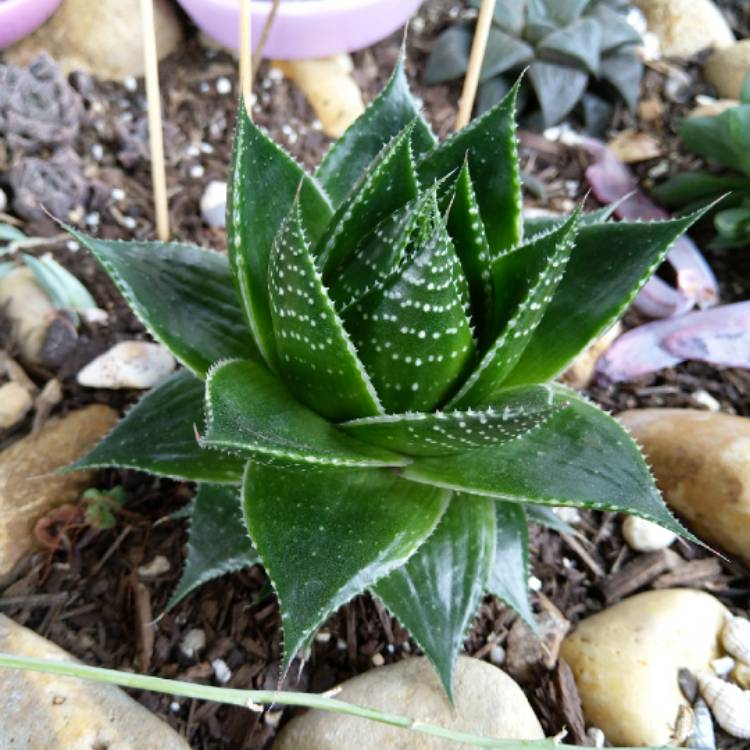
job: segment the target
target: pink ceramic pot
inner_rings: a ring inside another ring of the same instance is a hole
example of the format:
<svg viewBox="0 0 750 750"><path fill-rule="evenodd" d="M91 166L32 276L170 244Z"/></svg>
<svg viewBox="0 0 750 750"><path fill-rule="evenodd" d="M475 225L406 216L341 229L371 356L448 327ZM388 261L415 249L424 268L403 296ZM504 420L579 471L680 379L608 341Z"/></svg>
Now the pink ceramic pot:
<svg viewBox="0 0 750 750"><path fill-rule="evenodd" d="M60 4L62 0L0 0L0 49L8 46L30 33L48 19Z"/></svg>
<svg viewBox="0 0 750 750"><path fill-rule="evenodd" d="M421 0L281 0L264 52L265 56L278 59L318 58L355 50L368 46L385 37L404 24L420 5ZM239 26L240 0L178 0L197 25L208 35L224 45L236 50L239 45ZM269 0L254 0L251 4L253 45L257 44L263 25L271 6Z"/></svg>

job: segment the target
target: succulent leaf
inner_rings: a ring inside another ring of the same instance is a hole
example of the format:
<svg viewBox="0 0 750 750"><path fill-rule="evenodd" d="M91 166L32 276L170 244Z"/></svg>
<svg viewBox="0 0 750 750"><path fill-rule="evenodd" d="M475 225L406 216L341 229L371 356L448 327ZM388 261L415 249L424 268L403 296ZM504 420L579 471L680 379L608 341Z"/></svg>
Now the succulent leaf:
<svg viewBox="0 0 750 750"><path fill-rule="evenodd" d="M548 52L556 53L575 60L583 65L590 74L598 75L600 61L601 27L597 22L590 18L581 18L567 26L548 35L539 45L539 49Z"/></svg>
<svg viewBox="0 0 750 750"><path fill-rule="evenodd" d="M480 73L480 82L484 82L495 76L517 67L525 65L534 58L534 49L518 38L493 27L489 32L485 54Z"/></svg>
<svg viewBox="0 0 750 750"><path fill-rule="evenodd" d="M195 430L203 427L203 401L204 383L184 370L178 372L146 394L93 450L73 465L71 469L111 467L128 468L182 480L240 484L245 461L233 455L203 450L196 441Z"/></svg>
<svg viewBox="0 0 750 750"><path fill-rule="evenodd" d="M695 202L713 199L726 192L733 190L741 190L750 191L750 183L747 178L733 175L718 175L706 172L684 172L675 175L663 183L655 187L652 192L659 203L669 208L678 207Z"/></svg>
<svg viewBox="0 0 750 750"><path fill-rule="evenodd" d="M436 488L404 482L393 472L382 470L347 470L324 468L306 472L249 462L243 486L244 506L247 528L280 600L284 633L284 667L288 665L295 653L307 644L316 630L333 611L407 561L433 530L445 511L451 493Z"/></svg>
<svg viewBox="0 0 750 750"><path fill-rule="evenodd" d="M402 54L385 88L326 154L315 174L337 207L341 204L371 163L387 143L413 121L412 146L415 156L419 157L433 148L436 141L429 127L420 114L419 108L409 88L404 69L404 58Z"/></svg>
<svg viewBox="0 0 750 750"><path fill-rule="evenodd" d="M498 597L514 610L532 629L537 630L529 598L528 588L529 566L528 535L528 524L525 508L522 504L494 501L496 536L495 554L486 585L488 592Z"/></svg>
<svg viewBox="0 0 750 750"><path fill-rule="evenodd" d="M328 224L332 213L330 201L316 181L280 147L265 135L248 117L245 107L240 102L229 182L227 213L227 238L229 259L233 276L253 337L267 364L273 368L277 362L272 326L267 282L269 258L274 237L299 193L304 227L312 242L317 241Z"/></svg>
<svg viewBox="0 0 750 750"><path fill-rule="evenodd" d="M619 318L663 260L672 244L705 212L701 211L672 221L639 223L604 223L581 226L562 281L533 337L505 383L509 385L546 381L561 373L575 357Z"/></svg>
<svg viewBox="0 0 750 750"><path fill-rule="evenodd" d="M424 76L425 81L429 86L450 81L460 78L466 71L469 59L473 34L468 27L457 25L448 28L435 39L431 52L426 64Z"/></svg>
<svg viewBox="0 0 750 750"><path fill-rule="evenodd" d="M251 361L235 360L218 364L209 374L206 383L206 404L207 424L202 443L205 447L235 452L250 457L267 457L291 463L360 467L403 466L409 459L358 441L342 432L324 418L299 403L263 365Z"/></svg>
<svg viewBox="0 0 750 750"><path fill-rule="evenodd" d="M367 236L378 223L417 197L417 182L411 144L411 137L417 122L413 120L384 147L346 199L337 209L316 249L318 265L322 270L324 280L328 283L352 257L363 238Z"/></svg>
<svg viewBox="0 0 750 750"><path fill-rule="evenodd" d="M552 507L530 504L524 504L524 509L528 522L535 523L558 532L568 534L574 534L575 530L572 526L561 520Z"/></svg>
<svg viewBox="0 0 750 750"><path fill-rule="evenodd" d="M408 630L436 668L448 696L452 701L452 673L468 629L478 608L493 561L495 548L495 524L493 500L454 493L446 511L434 532L405 564L377 583L373 591Z"/></svg>
<svg viewBox="0 0 750 750"><path fill-rule="evenodd" d="M617 90L631 111L635 111L640 93L640 84L643 73L643 64L630 52L624 51L606 55L601 62L601 76Z"/></svg>
<svg viewBox="0 0 750 750"><path fill-rule="evenodd" d="M527 0L528 22L536 24L552 24L558 27L566 27L580 17L590 0L566 0L562 2L558 0Z"/></svg>
<svg viewBox="0 0 750 750"><path fill-rule="evenodd" d="M552 415L556 408L552 402L552 391L546 386L511 388L496 395L491 405L484 409L476 410L391 415L354 420L340 425L341 429L359 440L411 456L426 456L449 455L512 440L545 421Z"/></svg>
<svg viewBox="0 0 750 750"><path fill-rule="evenodd" d="M68 231L98 259L140 320L153 336L170 350L176 358L197 375L203 377L212 363L218 359L236 357L254 359L260 356L244 320L233 286L226 256L191 245L154 242L127 242L94 238L67 227Z"/></svg>
<svg viewBox="0 0 750 750"><path fill-rule="evenodd" d="M639 45L643 42L635 28L628 23L624 14L617 11L601 1L593 6L590 15L599 23L601 30L601 49L603 53L618 49L627 45Z"/></svg>
<svg viewBox="0 0 750 750"><path fill-rule="evenodd" d="M289 389L306 405L321 415L334 421L378 414L382 412L378 397L330 300L317 269L303 228L299 203L295 202L291 212L280 228L272 247L268 281L273 325L281 374Z"/></svg>
<svg viewBox="0 0 750 750"><path fill-rule="evenodd" d="M505 321L497 337L450 403L451 407L481 406L492 402L496 394L523 354L552 301L565 272L577 229L579 215L577 211L560 227L533 239L527 244L496 259L493 264L493 272L499 320ZM521 298L515 298L509 294L503 295L503 290L520 290Z"/></svg>
<svg viewBox="0 0 750 750"><path fill-rule="evenodd" d="M167 609L171 609L200 585L223 575L250 567L259 562L259 557L252 545L244 524L239 488L230 488L208 484L200 484L190 512L190 522L185 564L181 578L168 603Z"/></svg>
<svg viewBox="0 0 750 750"><path fill-rule="evenodd" d="M573 67L540 61L536 61L530 65L528 74L541 108L544 119L546 125L552 125L563 119L579 101L586 89L588 81L588 75L584 72Z"/></svg>
<svg viewBox="0 0 750 750"><path fill-rule="evenodd" d="M418 163L418 173L422 185L429 186L455 170L459 170L466 160L473 183L490 248L493 254L497 254L520 243L522 230L521 211L521 183L516 148L515 123L515 109L519 80L501 102L464 128L441 143Z"/></svg>
<svg viewBox="0 0 750 750"><path fill-rule="evenodd" d="M478 329L480 342L486 340L493 328L494 290L492 275L491 251L480 216L479 206L469 172L468 163L464 163L456 183L452 201L448 214L447 226L461 264L462 272L468 285L472 314L472 321Z"/></svg>
<svg viewBox="0 0 750 750"><path fill-rule="evenodd" d="M643 517L687 537L691 537L666 509L640 451L624 429L610 416L569 389L554 384L557 404L563 408L544 423L513 441L456 455L416 459L401 472L404 478L450 489L495 497L502 500L549 505L567 505L625 512Z"/></svg>
<svg viewBox="0 0 750 750"><path fill-rule="evenodd" d="M376 288L347 311L344 320L387 413L430 410L447 397L474 354L474 342L456 277L460 272L460 264L434 199L404 263L381 288Z"/></svg>

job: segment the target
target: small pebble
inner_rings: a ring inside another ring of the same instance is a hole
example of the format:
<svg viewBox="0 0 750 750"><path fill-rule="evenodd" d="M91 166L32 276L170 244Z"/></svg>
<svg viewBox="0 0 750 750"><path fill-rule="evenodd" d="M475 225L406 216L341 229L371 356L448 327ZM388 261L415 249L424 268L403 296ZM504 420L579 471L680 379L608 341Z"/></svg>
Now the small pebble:
<svg viewBox="0 0 750 750"><path fill-rule="evenodd" d="M492 663L498 666L502 665L505 661L506 655L505 649L499 644L494 644L490 650L489 656Z"/></svg>
<svg viewBox="0 0 750 750"><path fill-rule="evenodd" d="M586 733L587 737L595 748L604 748L606 740L605 734L600 728L592 726L587 729Z"/></svg>
<svg viewBox="0 0 750 750"><path fill-rule="evenodd" d="M124 388L147 389L157 385L168 377L177 365L174 358L162 345L139 341L126 341L117 344L103 354L93 360L80 370L77 376L77 382L83 386L93 388L120 389Z"/></svg>
<svg viewBox="0 0 750 750"><path fill-rule="evenodd" d="M87 226L92 227L97 227L100 222L100 216L98 212L91 212L85 216L85 222Z"/></svg>
<svg viewBox="0 0 750 750"><path fill-rule="evenodd" d="M4 211L7 207L7 196L5 192L0 188L0 211Z"/></svg>
<svg viewBox="0 0 750 750"><path fill-rule="evenodd" d="M126 196L125 191L121 188L116 187L112 189L111 194L112 199L116 201L123 201Z"/></svg>
<svg viewBox="0 0 750 750"><path fill-rule="evenodd" d="M147 579L156 578L168 572L172 566L169 561L164 555L157 555L148 563L137 568L137 570L139 577Z"/></svg>
<svg viewBox="0 0 750 750"><path fill-rule="evenodd" d="M71 252L77 252L80 250L80 246L78 242L74 240L67 240L66 243L66 248Z"/></svg>
<svg viewBox="0 0 750 750"><path fill-rule="evenodd" d="M540 579L535 576L530 576L528 580L528 585L530 590L534 592L539 592L542 588L542 583Z"/></svg>
<svg viewBox="0 0 750 750"><path fill-rule="evenodd" d="M205 172L203 165L199 164L195 164L190 167L189 173L191 177L196 179L200 178L204 176Z"/></svg>
<svg viewBox="0 0 750 750"><path fill-rule="evenodd" d="M180 650L187 658L191 659L195 657L197 653L204 649L206 644L206 636L204 630L195 628L188 631L183 638L180 644Z"/></svg>
<svg viewBox="0 0 750 750"><path fill-rule="evenodd" d="M315 638L316 642L323 643L328 643L331 638L331 633L326 631L321 631L316 634Z"/></svg>
<svg viewBox="0 0 750 750"><path fill-rule="evenodd" d="M232 677L232 673L225 661L220 658L218 658L211 661L211 664L216 680L223 685L228 683Z"/></svg>
<svg viewBox="0 0 750 750"><path fill-rule="evenodd" d="M185 154L189 157L197 157L200 155L201 151L199 146L195 144L189 144L185 150Z"/></svg>
<svg viewBox="0 0 750 750"><path fill-rule="evenodd" d="M559 506L554 506L553 510L560 520L567 524L574 525L581 522L581 516L579 510L573 507Z"/></svg>
<svg viewBox="0 0 750 750"><path fill-rule="evenodd" d="M129 76L124 79L123 84L125 89L129 92L135 92L137 89L137 82L136 78L132 76Z"/></svg>
<svg viewBox="0 0 750 750"><path fill-rule="evenodd" d="M8 429L21 422L32 407L33 401L31 396L28 391L16 382L8 382L0 387L0 429Z"/></svg>
<svg viewBox="0 0 750 750"><path fill-rule="evenodd" d="M383 666L385 662L383 655L378 652L371 656L371 661L374 666L377 667Z"/></svg>
<svg viewBox="0 0 750 750"><path fill-rule="evenodd" d="M91 149L91 154L93 158L97 161L99 161L103 158L104 152L103 146L99 142L92 144Z"/></svg>
<svg viewBox="0 0 750 750"><path fill-rule="evenodd" d="M622 533L628 545L636 551L648 552L666 549L676 540L676 536L673 532L645 519L635 516L627 516L623 522Z"/></svg>
<svg viewBox="0 0 750 750"><path fill-rule="evenodd" d="M177 701L172 701L170 704L170 711L173 713L179 713L181 709L181 704Z"/></svg>
<svg viewBox="0 0 750 750"><path fill-rule="evenodd" d="M272 728L276 728L280 722L282 716L284 711L278 710L270 710L265 712L263 719L266 725Z"/></svg>
<svg viewBox="0 0 750 750"><path fill-rule="evenodd" d="M227 191L227 186L226 182L214 180L208 183L200 200L200 206L202 218L207 225L216 228L221 228L225 227L226 215Z"/></svg>
<svg viewBox="0 0 750 750"><path fill-rule="evenodd" d="M697 404L704 407L710 411L715 412L720 411L721 407L720 402L706 390L702 389L699 389L694 392L691 395L692 400Z"/></svg>
<svg viewBox="0 0 750 750"><path fill-rule="evenodd" d="M226 77L222 76L216 80L216 90L219 95L226 95L231 93L232 89L232 84L230 80Z"/></svg>

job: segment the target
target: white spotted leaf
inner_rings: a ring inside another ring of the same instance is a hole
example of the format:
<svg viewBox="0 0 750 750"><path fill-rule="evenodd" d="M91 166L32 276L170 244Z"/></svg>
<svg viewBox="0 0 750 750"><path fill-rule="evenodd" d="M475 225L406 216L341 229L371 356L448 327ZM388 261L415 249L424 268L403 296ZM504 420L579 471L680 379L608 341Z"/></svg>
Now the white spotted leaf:
<svg viewBox="0 0 750 750"><path fill-rule="evenodd" d="M345 313L344 322L350 332L382 403L388 413L431 410L449 395L474 355L474 342L459 290L455 282L459 261L434 199L403 264L387 282L364 297Z"/></svg>
<svg viewBox="0 0 750 750"><path fill-rule="evenodd" d="M408 459L383 449L363 443L342 432L329 422L297 401L276 377L262 365L251 361L236 360L220 364L210 372L206 384L206 432L201 441L205 447L235 452L248 457L314 466L320 465L360 467L401 466L408 463Z"/></svg>
<svg viewBox="0 0 750 750"><path fill-rule="evenodd" d="M505 442L516 438L547 420L560 407L553 404L553 393L548 386L517 387L500 392L489 407L480 410L452 411L429 413L411 413L358 419L341 424L340 428L357 439L410 456L429 456L450 455Z"/></svg>
<svg viewBox="0 0 750 750"><path fill-rule="evenodd" d="M454 493L447 510L434 532L407 563L376 584L373 591L408 630L436 668L448 696L452 699L452 676L455 663L480 602L495 554L495 520L492 500Z"/></svg>
<svg viewBox="0 0 750 750"><path fill-rule="evenodd" d="M378 414L382 412L378 398L324 287L302 225L299 203L295 202L290 215L286 218L277 234L271 253L268 283L274 332L281 375L289 388L301 401L321 415L334 421Z"/></svg>
<svg viewBox="0 0 750 750"><path fill-rule="evenodd" d="M273 240L283 220L288 214L295 199L299 195L303 224L312 241L318 240L328 224L333 211L329 200L314 178L310 177L297 162L260 130L250 119L241 101L239 108L228 190L227 221L226 225L228 253L233 276L250 329L265 361L273 368L277 364L267 285L269 259Z"/></svg>
<svg viewBox="0 0 750 750"><path fill-rule="evenodd" d="M402 481L394 472L383 470L345 470L321 467L313 471L304 471L250 462L248 466L243 488L245 518L249 533L279 597L284 635L284 667L288 665L294 655L308 644L317 628L339 607L406 562L433 530L444 512L451 493L435 488Z"/></svg>

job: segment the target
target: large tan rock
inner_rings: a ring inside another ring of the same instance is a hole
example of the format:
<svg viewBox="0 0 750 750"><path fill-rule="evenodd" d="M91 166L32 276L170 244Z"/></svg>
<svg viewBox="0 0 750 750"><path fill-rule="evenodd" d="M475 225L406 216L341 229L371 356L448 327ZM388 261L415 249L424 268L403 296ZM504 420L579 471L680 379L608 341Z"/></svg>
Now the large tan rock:
<svg viewBox="0 0 750 750"><path fill-rule="evenodd" d="M52 508L76 500L83 490L91 486L95 475L91 470L58 475L57 470L68 465L88 452L117 422L117 413L106 405L92 405L69 414L63 418L51 418L37 435L25 437L0 453L0 576L8 572L19 558L33 547L33 528L37 519Z"/></svg>
<svg viewBox="0 0 750 750"><path fill-rule="evenodd" d="M157 718L115 686L40 673L0 669L0 750L149 750L189 750L189 745L167 725ZM0 651L14 654L60 661L75 661L69 654L50 642L0 614Z"/></svg>
<svg viewBox="0 0 750 750"><path fill-rule="evenodd" d="M638 594L580 622L572 634L563 641L561 654L573 670L587 723L601 728L614 746L667 745L680 705L688 705L678 685L678 670L683 667L693 670L709 668L709 662L719 654L719 636L727 611L719 601L707 593L686 589L669 589Z"/></svg>
<svg viewBox="0 0 750 750"><path fill-rule="evenodd" d="M635 4L643 11L646 17L649 30L656 34L659 39L662 53L666 56L689 57L705 49L726 47L734 43L734 36L727 22L720 11L711 0L635 0Z"/></svg>
<svg viewBox="0 0 750 750"><path fill-rule="evenodd" d="M721 97L735 100L739 99L743 82L750 71L750 39L745 39L730 46L716 51L709 57L704 66L704 74L708 82L715 86Z"/></svg>
<svg viewBox="0 0 750 750"><path fill-rule="evenodd" d="M566 370L561 374L559 379L566 384L577 389L585 389L591 382L599 359L610 347L621 334L623 330L622 324L618 321L615 325L603 334L576 357Z"/></svg>
<svg viewBox="0 0 750 750"><path fill-rule="evenodd" d="M436 673L425 657L408 659L389 666L377 668L343 683L336 699L384 711L408 716L416 720L489 737L512 739L544 739L544 733L523 692L513 680L501 670L485 662L467 657L460 657L455 670L454 683L455 709L451 708ZM402 729L338 714L312 711L291 721L281 733L273 750L340 750L345 747L360 750L457 750L467 747Z"/></svg>
<svg viewBox="0 0 750 750"><path fill-rule="evenodd" d="M702 539L740 557L750 566L750 419L713 412L687 409L643 409L623 412L617 417L640 443L653 470L657 483L670 507L684 518L691 530Z"/></svg>
<svg viewBox="0 0 750 750"><path fill-rule="evenodd" d="M131 76L143 76L144 66L143 35L141 25L140 0L64 0L62 4L53 16L35 32L4 52L7 61L20 65L27 65L40 51L46 51L58 62L66 73L81 69L103 79L122 80ZM172 4L166 0L155 0L154 7L157 50L160 59L175 50L183 37L181 24Z"/></svg>

